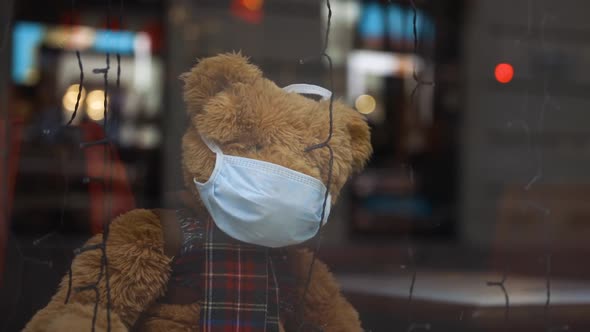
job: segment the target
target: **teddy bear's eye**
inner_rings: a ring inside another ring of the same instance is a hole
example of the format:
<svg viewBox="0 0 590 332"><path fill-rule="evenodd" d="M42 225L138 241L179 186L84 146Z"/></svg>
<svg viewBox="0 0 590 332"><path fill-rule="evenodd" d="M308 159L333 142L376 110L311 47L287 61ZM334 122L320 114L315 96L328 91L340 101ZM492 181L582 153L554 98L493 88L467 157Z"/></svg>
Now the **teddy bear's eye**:
<svg viewBox="0 0 590 332"><path fill-rule="evenodd" d="M263 148L264 147L260 144L256 144L254 147L255 151L257 151L257 152L262 150Z"/></svg>
<svg viewBox="0 0 590 332"><path fill-rule="evenodd" d="M316 94L310 94L302 93L299 95L301 95L309 99L311 99L315 101L321 101L323 97Z"/></svg>

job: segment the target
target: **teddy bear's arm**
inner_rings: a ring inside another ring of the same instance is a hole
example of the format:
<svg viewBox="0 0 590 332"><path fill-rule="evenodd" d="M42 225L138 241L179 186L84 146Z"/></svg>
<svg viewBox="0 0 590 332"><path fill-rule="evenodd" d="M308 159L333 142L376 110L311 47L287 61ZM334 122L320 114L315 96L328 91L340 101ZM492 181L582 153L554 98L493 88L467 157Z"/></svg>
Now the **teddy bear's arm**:
<svg viewBox="0 0 590 332"><path fill-rule="evenodd" d="M157 298L163 294L170 274L170 263L172 258L165 255L163 234L160 218L150 210L133 210L116 218L111 224L107 245L107 251L111 306L111 331L125 331L135 323L141 313ZM93 289L78 291L74 289L95 283L100 272L102 255L101 250L84 251L76 257L72 264L72 289L68 304L64 304L68 288L68 275L64 277L57 292L47 306L38 312L26 326L24 331L90 331L94 314L95 294ZM99 285L100 302L96 325L98 331L106 330L106 295L105 278L103 277ZM88 240L86 246L102 243L102 233Z"/></svg>
<svg viewBox="0 0 590 332"><path fill-rule="evenodd" d="M322 328L326 332L354 332L363 331L358 313L344 297L341 293L338 285L334 277L325 264L317 258L314 264L312 276L305 300L304 311L304 320ZM290 258L292 262L292 267L297 279L298 288L298 292L302 297L304 290L310 265L314 255L309 250L303 249L293 250L290 254Z"/></svg>

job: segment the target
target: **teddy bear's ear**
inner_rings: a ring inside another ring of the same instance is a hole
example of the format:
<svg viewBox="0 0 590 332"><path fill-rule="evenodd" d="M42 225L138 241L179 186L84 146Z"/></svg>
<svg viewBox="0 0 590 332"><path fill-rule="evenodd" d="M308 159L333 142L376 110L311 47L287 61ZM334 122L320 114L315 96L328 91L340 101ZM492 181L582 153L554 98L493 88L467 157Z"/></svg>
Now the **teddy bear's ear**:
<svg viewBox="0 0 590 332"><path fill-rule="evenodd" d="M208 100L234 83L241 83L250 84L263 75L259 68L249 63L247 58L238 53L227 53L204 59L197 64L189 71L179 76L184 82L184 98L189 115L201 112Z"/></svg>
<svg viewBox="0 0 590 332"><path fill-rule="evenodd" d="M347 123L347 128L350 135L350 139L353 171L358 172L362 170L369 159L373 151L372 149L369 126L365 118L358 112L351 110L353 115L349 119Z"/></svg>
<svg viewBox="0 0 590 332"><path fill-rule="evenodd" d="M232 141L236 141L249 142L256 133L258 118L256 111L247 100L251 97L253 86L242 83L235 83L230 87L212 97L204 104L201 112L192 114L191 119L192 125L196 128L199 133L212 140L223 144Z"/></svg>

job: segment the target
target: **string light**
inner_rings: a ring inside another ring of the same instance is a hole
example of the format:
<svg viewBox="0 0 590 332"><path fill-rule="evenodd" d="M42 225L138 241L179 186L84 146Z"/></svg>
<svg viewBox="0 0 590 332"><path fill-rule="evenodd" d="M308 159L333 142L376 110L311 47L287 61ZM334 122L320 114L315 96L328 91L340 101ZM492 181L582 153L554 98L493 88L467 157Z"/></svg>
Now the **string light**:
<svg viewBox="0 0 590 332"><path fill-rule="evenodd" d="M408 231L406 238L407 244L407 255L411 272L411 276L410 285L408 293L407 316L408 331L413 331L416 327L416 323L412 322L413 318L413 310L412 305L413 301L414 289L417 277L417 272L414 245L412 239L411 231ZM413 51L414 55L418 55L418 48L419 44L417 26L417 16L418 16L416 4L414 0L410 0L413 13L413 18L412 22L413 30ZM421 86L426 85L434 86L434 81L425 81L420 78L417 71L416 65L414 62L413 71L413 75L412 75L416 85L412 91L410 98L410 103L414 103L414 97ZM414 185L414 174L412 166L408 164L410 182ZM430 330L430 325L425 323L424 328L426 330Z"/></svg>
<svg viewBox="0 0 590 332"><path fill-rule="evenodd" d="M101 250L101 263L96 282L88 285L77 287L75 291L80 292L93 290L95 294L95 300L92 320L91 331L95 332L98 312L98 308L101 296L99 288L104 278L106 315L107 325L106 331L111 332L111 295L109 271L109 264L107 254L107 246L109 234L110 221L112 213L112 200L111 196L113 180L112 175L113 168L113 163L111 159L111 148L108 135L108 116L109 112L108 107L109 103L108 88L108 74L110 69L110 55L107 51L106 56L106 66L103 68L97 68L93 69L93 73L103 75L104 81L104 85L103 90L96 90L89 93L87 100L87 112L89 117L95 121L104 119L104 125L105 137L100 140L92 142L85 142L81 144L82 148L98 145L103 145L104 149L104 177L106 180L103 187L105 193L104 210L106 211L103 221L103 229L102 242L95 245L87 245L75 251L76 255L86 251ZM72 285L73 273L71 264L68 273L68 285L65 303L69 301L72 289ZM111 27L111 1L108 0L106 10L106 28L108 31ZM117 62L116 83L118 89L120 85L120 54L116 53ZM123 0L119 1L119 23L122 27L123 4ZM76 51L80 69L81 83L83 78L83 71L80 56L78 51ZM75 110L68 125L74 120ZM74 1L72 0L72 13L74 6Z"/></svg>
<svg viewBox="0 0 590 332"><path fill-rule="evenodd" d="M309 329L323 332L323 328L305 320L304 301L308 292L315 263L320 250L322 233L323 223L320 223L316 236L316 243L305 281L303 293L299 300L298 309L297 313L299 326L297 330L299 332L304 330L309 331ZM334 155L330 142L333 135L333 114L334 92L330 96L328 109L329 113L329 129L328 136L323 142L308 147L303 151L308 152L318 149L326 148L329 154L327 174L326 189L323 201L320 220L323 220L326 212L326 207L332 182ZM332 58L327 53L331 28L332 10L330 0L326 0L327 16L327 24L324 37L324 45L319 57L321 59L325 58L328 62L330 85L330 91L334 91L333 65ZM306 63L303 59L299 63Z"/></svg>

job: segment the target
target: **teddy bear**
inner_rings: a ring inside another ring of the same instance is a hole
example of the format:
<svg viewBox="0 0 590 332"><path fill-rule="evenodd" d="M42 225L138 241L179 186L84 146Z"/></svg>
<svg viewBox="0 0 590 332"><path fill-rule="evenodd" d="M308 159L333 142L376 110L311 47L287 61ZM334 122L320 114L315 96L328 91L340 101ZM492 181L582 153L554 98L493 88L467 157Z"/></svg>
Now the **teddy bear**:
<svg viewBox="0 0 590 332"><path fill-rule="evenodd" d="M303 247L321 228L347 179L364 167L372 152L369 126L361 114L340 101L312 98L306 94L317 92L313 89L283 89L264 77L260 69L239 53L227 53L200 60L191 70L182 75L188 123L182 142L181 162L186 191L177 195L178 209L136 209L117 216L110 224L106 245L108 278L102 277L95 289L86 288L105 272L102 250L83 250L72 260L71 275L65 276L47 306L37 312L24 328L26 332L49 331L191 331L363 331L358 313L342 295L335 279L325 264L314 257L314 252ZM101 245L103 234L97 234L86 243L86 247ZM331 153L327 148L308 149L326 140L330 134Z"/></svg>

